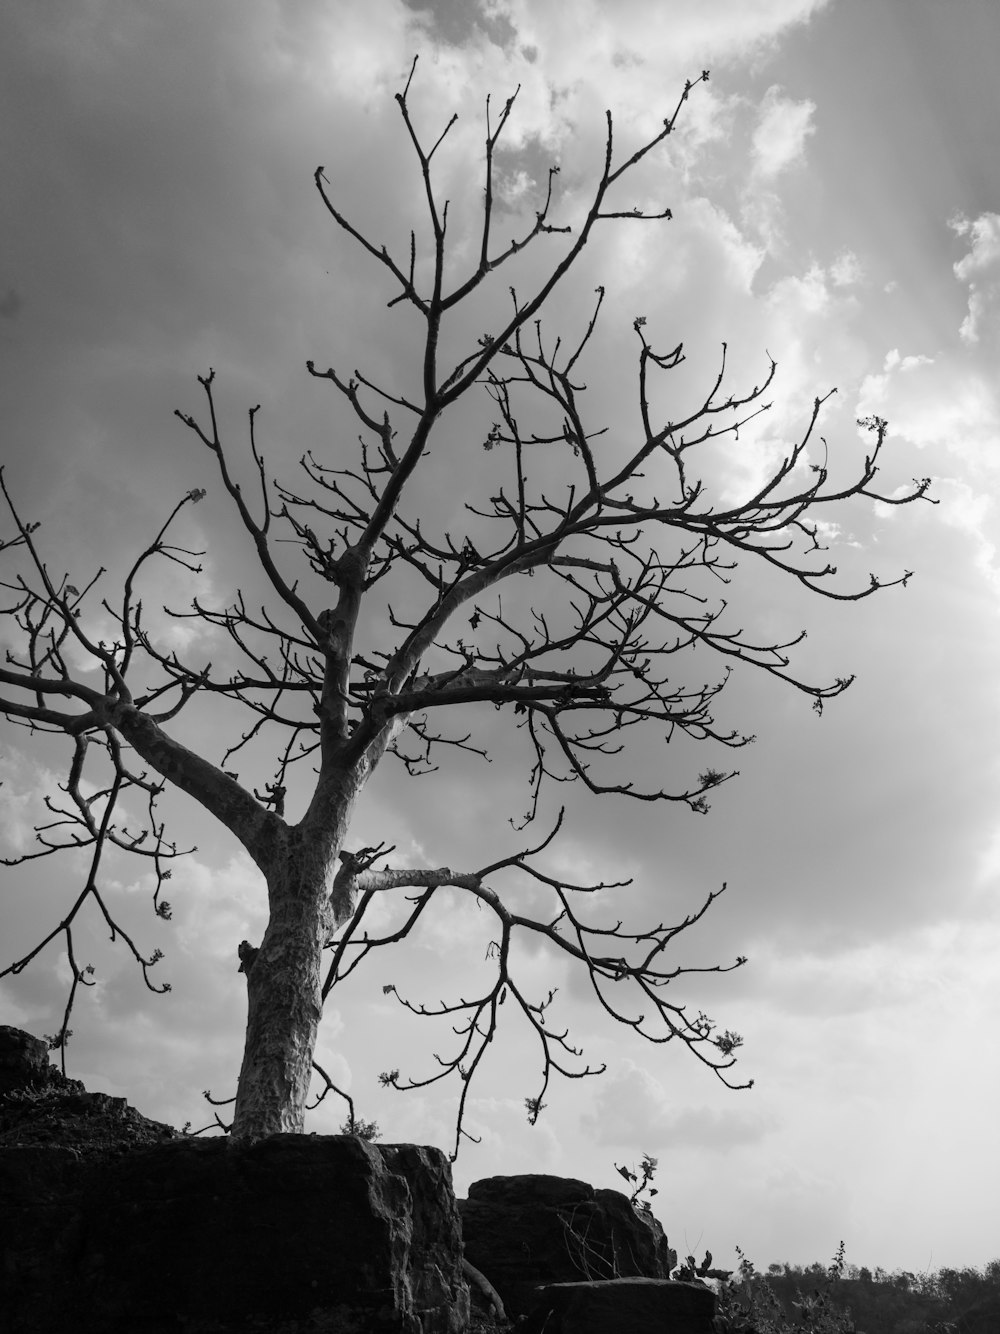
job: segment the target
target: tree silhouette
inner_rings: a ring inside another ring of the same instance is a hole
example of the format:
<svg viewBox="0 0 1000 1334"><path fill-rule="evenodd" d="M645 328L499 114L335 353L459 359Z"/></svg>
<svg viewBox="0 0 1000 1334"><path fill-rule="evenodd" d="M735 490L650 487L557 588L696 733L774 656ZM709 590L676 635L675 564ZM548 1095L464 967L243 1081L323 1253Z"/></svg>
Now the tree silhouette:
<svg viewBox="0 0 1000 1334"><path fill-rule="evenodd" d="M66 739L66 780L47 800L35 847L11 863L89 848L90 868L78 896L50 934L0 974L16 974L60 937L72 972L64 1019L52 1043L64 1048L77 989L94 984L74 952L74 926L89 903L124 940L153 991L159 950L147 957L113 917L100 873L111 848L148 859L156 913L170 916L163 888L181 849L167 837L156 803L168 783L195 800L242 844L266 878L269 919L262 941L238 946L249 997L246 1038L231 1130L246 1137L302 1129L324 999L372 954L414 933L442 887L462 889L491 914L495 929L486 982L477 994L427 1005L386 989L412 1012L449 1017L455 1046L423 1077L386 1072L383 1082L407 1089L458 1076L457 1150L470 1086L504 1013L519 1013L539 1044L542 1080L525 1104L535 1120L553 1072L577 1078L597 1072L547 1016L554 992L533 996L519 983L511 942L528 937L580 965L607 1013L657 1044L677 1039L727 1084L740 1038L668 998L670 985L689 972L724 971L743 962L689 970L670 957L675 939L706 912L718 893L679 923L633 927L590 919L584 907L606 884L571 885L545 868L564 815L544 815L541 799L552 783L576 782L592 792L707 809L706 795L733 774L709 768L684 785L642 787L623 775L621 755L637 728L740 747L751 738L717 726L712 709L733 663L749 664L805 692L819 709L850 682L807 683L791 667L791 642L759 642L734 619L724 594L739 564L762 564L824 597L856 601L887 585L841 587L825 554L815 516L857 496L899 505L924 495L926 479L903 494L874 489L887 426L870 418L871 446L846 484L833 482L816 428L825 398L812 403L799 438L764 483L737 501L721 501L698 460L767 409L774 361L761 382L734 394L725 385L726 363L692 410L661 421L653 385L684 362L683 346L659 353L636 317L638 422L611 448L584 412L580 365L595 336L604 289L571 344L549 334L540 317L598 227L657 224L671 214L619 207L622 181L669 137L697 81L689 82L659 131L631 153L618 154L608 112L606 147L589 208L575 230L557 221L556 169L520 238L497 244L497 150L516 98L487 114L480 238L460 279L450 277L464 256L449 250L449 208L435 189L431 165L455 118L427 149L410 116L415 63L397 104L422 176L428 253L412 231L405 261L353 226L320 166L314 182L331 219L396 285L389 307L406 306L419 320L417 392L308 363L349 405L362 431L355 450L305 455L297 488L269 474L251 408L248 441L258 484L254 495L237 482L216 404L214 371L202 377L203 414L176 414L211 456L270 594L259 609L239 590L228 604L167 613L202 623L230 644L234 666L188 661L148 624L140 589L154 561L196 573L199 554L171 538L181 512L206 494L198 487L182 497L111 596L98 590L101 574L77 583L50 573L36 535L0 479L14 525L5 553L23 566L5 577L8 651L0 671L1 707L10 724ZM481 754L474 731L449 731L444 711L468 705L462 723L500 709L529 747L528 805L520 829L538 819L543 830L514 853L469 871L391 865L392 846L350 848L348 830L359 793L387 754L416 776L433 768L449 747ZM473 450L503 460L508 482L466 503L463 531L445 529L419 506L413 481L456 403L486 393L494 420ZM458 312L537 242L558 249L550 269L525 293L512 288L490 332L449 360L445 350ZM175 736L175 720L197 699L237 704L244 720L221 758L199 753ZM237 777L234 757L267 748L272 760L260 790ZM378 935L368 910L394 893L404 906L397 927ZM88 633L86 611L97 604L116 624L112 641ZM548 896L546 914L518 912L517 884ZM703 664L717 658L721 674L706 682L684 680L681 664Z"/></svg>

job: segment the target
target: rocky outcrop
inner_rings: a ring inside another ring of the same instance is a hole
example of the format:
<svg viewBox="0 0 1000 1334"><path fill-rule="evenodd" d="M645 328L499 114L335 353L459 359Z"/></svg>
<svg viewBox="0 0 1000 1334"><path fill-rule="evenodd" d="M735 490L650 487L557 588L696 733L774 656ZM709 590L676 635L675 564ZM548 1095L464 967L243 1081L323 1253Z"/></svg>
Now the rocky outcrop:
<svg viewBox="0 0 1000 1334"><path fill-rule="evenodd" d="M179 1132L165 1124L144 1117L120 1097L88 1092L80 1081L65 1078L50 1062L47 1045L28 1034L5 1025L0 1028L0 1151L14 1147L59 1146L71 1149L74 1160L107 1156L179 1138Z"/></svg>
<svg viewBox="0 0 1000 1334"><path fill-rule="evenodd" d="M563 1283L543 1286L539 1291L536 1308L520 1328L520 1334L627 1334L714 1334L715 1299L711 1291L701 1284L669 1281L638 1277L604 1281Z"/></svg>
<svg viewBox="0 0 1000 1334"><path fill-rule="evenodd" d="M439 1150L409 1145L376 1146L351 1136L276 1136L253 1143L188 1137L144 1119L125 1103L44 1073L31 1044L21 1044L38 1078L13 1078L0 1099L0 1249L0 1328L9 1334L41 1334L72 1329L78 1334L222 1334L251 1331L356 1334L465 1334L470 1299L462 1274L462 1243L448 1160Z"/></svg>
<svg viewBox="0 0 1000 1334"><path fill-rule="evenodd" d="M444 1334L510 1329L506 1317L529 1316L547 1334L589 1334L668 1329L674 1334L704 1334L714 1295L698 1285L665 1282L676 1260L657 1221L619 1193L552 1176L497 1177L473 1184L467 1201L455 1202L449 1164L439 1150L410 1145L378 1146L351 1136L276 1136L253 1143L191 1137L142 1116L122 1099L89 1091L51 1066L47 1045L16 1029L0 1028L0 1327L7 1334L125 1334ZM469 1280L476 1288L477 1310L470 1312Z"/></svg>
<svg viewBox="0 0 1000 1334"><path fill-rule="evenodd" d="M659 1223L648 1211L637 1211L623 1193L611 1190L597 1190L583 1181L544 1175L492 1177L471 1184L468 1199L459 1201L466 1254L470 1262L487 1276L502 1298L509 1316L527 1315L535 1306L539 1285L636 1277L666 1280L676 1260Z"/></svg>
<svg viewBox="0 0 1000 1334"><path fill-rule="evenodd" d="M0 1096L30 1088L36 1088L47 1082L52 1075L59 1075L50 1064L48 1046L44 1041L19 1029L6 1025L0 1025Z"/></svg>
<svg viewBox="0 0 1000 1334"><path fill-rule="evenodd" d="M0 1191L7 1203L0 1226L0 1247L6 1254L5 1290L0 1298L0 1328L36 1333L72 1328L80 1334L186 1331L242 1331L255 1328L328 1329L361 1334L461 1334L467 1324L468 1292L461 1274L461 1240L447 1160L438 1150L408 1145L377 1147L353 1137L281 1135L254 1142L184 1138L107 1159L79 1159L71 1148L29 1145L0 1151Z"/></svg>
<svg viewBox="0 0 1000 1334"><path fill-rule="evenodd" d="M14 1146L71 1145L76 1158L101 1157L132 1151L136 1148L182 1138L174 1128L142 1116L122 1098L100 1093L90 1093L77 1081L66 1081L66 1085L50 1084L39 1094L30 1093L7 1102L0 1097L0 1149Z"/></svg>

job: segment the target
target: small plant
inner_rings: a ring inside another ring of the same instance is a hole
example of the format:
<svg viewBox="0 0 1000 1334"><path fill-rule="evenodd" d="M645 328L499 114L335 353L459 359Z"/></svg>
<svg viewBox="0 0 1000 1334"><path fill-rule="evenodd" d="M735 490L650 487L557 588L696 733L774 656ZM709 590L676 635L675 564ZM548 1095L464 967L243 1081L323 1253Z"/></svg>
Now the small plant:
<svg viewBox="0 0 1000 1334"><path fill-rule="evenodd" d="M356 1118L351 1114L340 1127L340 1133L354 1135L366 1141L372 1142L380 1138L382 1133L376 1121Z"/></svg>
<svg viewBox="0 0 1000 1334"><path fill-rule="evenodd" d="M629 1200L634 1207L649 1212L651 1208L650 1199L659 1192L651 1183L658 1167L658 1160L643 1152L641 1166L636 1170L614 1164L617 1172L633 1187Z"/></svg>
<svg viewBox="0 0 1000 1334"><path fill-rule="evenodd" d="M706 1249L704 1258L699 1265L693 1255L688 1255L684 1263L675 1270L672 1276L676 1281L684 1281L689 1282L702 1280L708 1278L727 1280L731 1277L733 1271L724 1271L712 1269L713 1254Z"/></svg>

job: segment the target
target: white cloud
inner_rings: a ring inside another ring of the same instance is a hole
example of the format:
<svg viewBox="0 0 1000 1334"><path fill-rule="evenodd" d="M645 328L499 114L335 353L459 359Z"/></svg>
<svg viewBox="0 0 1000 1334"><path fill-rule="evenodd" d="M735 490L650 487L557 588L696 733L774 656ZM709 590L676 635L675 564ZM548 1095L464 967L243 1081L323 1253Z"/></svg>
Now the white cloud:
<svg viewBox="0 0 1000 1334"><path fill-rule="evenodd" d="M752 151L756 172L765 179L772 179L803 158L806 140L815 130L812 120L816 107L812 101L797 102L783 97L778 86L772 86L767 91L761 103L758 115L758 123L753 135Z"/></svg>
<svg viewBox="0 0 1000 1334"><path fill-rule="evenodd" d="M951 457L949 462L939 461L946 471L960 464L962 482L994 482L1000 456L1000 397L991 377L957 347L934 356L901 356L895 348L887 355L882 372L865 377L860 386L857 413L860 418L875 413L889 420L893 436L901 436L919 448Z"/></svg>
<svg viewBox="0 0 1000 1334"><path fill-rule="evenodd" d="M845 250L838 255L831 265L829 270L831 282L836 287L854 286L861 282L864 276L864 270L857 256L853 251Z"/></svg>
<svg viewBox="0 0 1000 1334"><path fill-rule="evenodd" d="M499 1155L504 1163L503 1172L513 1174L524 1172L560 1172L563 1142L558 1122L544 1111L534 1126L529 1123L523 1097L473 1097L470 1102L469 1128L482 1142L483 1157ZM536 1092L537 1078L533 1070L530 1084L524 1086L524 1094ZM462 1168L475 1174L474 1164L464 1163ZM448 1143L446 1130L439 1142Z"/></svg>
<svg viewBox="0 0 1000 1334"><path fill-rule="evenodd" d="M810 102L795 102L782 97L778 88L772 85L756 107L756 120L747 150L741 147L740 158L748 158L748 174L741 193L740 211L744 226L758 238L771 256L781 256L787 251L789 244L785 203L780 192L783 177L791 167L804 161L806 140L815 131L811 120L816 107ZM730 131L731 136L746 117L745 107L743 113L734 116ZM847 272L841 260L837 274Z"/></svg>
<svg viewBox="0 0 1000 1334"><path fill-rule="evenodd" d="M954 265L955 276L966 282L971 276L991 269L1000 263L1000 213L985 213L972 221L960 215L950 221L950 225L957 235L971 238L973 248L968 255Z"/></svg>
<svg viewBox="0 0 1000 1334"><path fill-rule="evenodd" d="M843 375L844 365L856 357L853 327L860 307L853 289L853 257L840 256L828 270L813 260L802 273L790 272L778 278L746 314L756 322L755 338L774 356L779 368L771 390L763 401L771 406L740 432L739 448L731 450L725 459L729 477L726 500L754 493L804 434L815 398L828 394L836 385L833 375ZM822 440L840 408L835 397L824 404L807 463L826 462ZM828 537L836 530L827 527Z"/></svg>
<svg viewBox="0 0 1000 1334"><path fill-rule="evenodd" d="M601 1145L620 1145L633 1152L637 1149L655 1155L662 1148L682 1146L687 1150L704 1149L720 1152L758 1142L771 1131L774 1123L769 1117L761 1117L755 1108L678 1107L676 1100L646 1069L626 1058L617 1064L617 1068L601 1077L591 1100L592 1110L580 1115L580 1127L593 1143Z"/></svg>
<svg viewBox="0 0 1000 1334"><path fill-rule="evenodd" d="M830 275L815 261L803 275L791 274L778 280L770 290L767 299L771 309L781 320L786 329L799 325L803 317L823 316L829 308L832 299Z"/></svg>
<svg viewBox="0 0 1000 1334"><path fill-rule="evenodd" d="M755 276L764 258L764 249L749 239L720 206L704 197L688 200L685 206L685 227L689 229L717 248L728 287L739 293L749 293Z"/></svg>
<svg viewBox="0 0 1000 1334"><path fill-rule="evenodd" d="M178 940L192 955L203 959L233 959L239 942L245 937L259 943L266 920L266 892L262 876L246 854L242 851L221 865L210 866L192 854L178 861L171 881L165 892L178 910L176 931Z"/></svg>
<svg viewBox="0 0 1000 1334"><path fill-rule="evenodd" d="M498 0L487 5L430 5L409 14L412 38L433 62L434 100L441 106L441 89L453 104L464 100L471 110L491 88L498 99L520 84L519 117L549 145L560 143L570 160L597 149L602 132L604 108L613 108L619 135L651 132L674 107L685 79L696 79L704 67L714 67L749 58L766 51L791 28L807 22L827 5L825 0L719 0L708 9L696 0L676 0L669 5L650 5L647 0L620 0L612 8L598 0L582 0L572 5L539 5L530 0ZM683 118L680 137L691 135L701 144L714 139L727 103L703 87ZM512 124L513 143L523 131Z"/></svg>
<svg viewBox="0 0 1000 1334"><path fill-rule="evenodd" d="M974 564L992 586L1000 600L1000 566L997 562L997 542L994 535L997 531L994 495L976 491L968 484L958 479L940 479L936 485L935 496L940 502L940 517L943 522L964 533L973 540Z"/></svg>
<svg viewBox="0 0 1000 1334"><path fill-rule="evenodd" d="M950 221L950 225L957 235L971 239L971 248L968 254L954 264L954 271L958 279L969 287L968 312L960 328L960 336L968 344L977 344L985 336L996 335L1000 329L1000 213L984 213L972 221L960 215Z"/></svg>
<svg viewBox="0 0 1000 1334"><path fill-rule="evenodd" d="M926 353L903 355L897 347L887 352L882 371L865 377L860 387L857 414L861 418L873 413L888 419L891 432L925 453L920 471L934 475L933 495L941 502L937 519L972 539L973 564L1000 594L1000 572L996 561L998 540L993 496L1000 481L1000 403L995 371L994 336L1000 311L1000 214L986 213L973 220L956 216L949 223L955 234L970 241L969 252L953 265L955 277L969 289L967 314L956 333L945 333L944 345Z"/></svg>

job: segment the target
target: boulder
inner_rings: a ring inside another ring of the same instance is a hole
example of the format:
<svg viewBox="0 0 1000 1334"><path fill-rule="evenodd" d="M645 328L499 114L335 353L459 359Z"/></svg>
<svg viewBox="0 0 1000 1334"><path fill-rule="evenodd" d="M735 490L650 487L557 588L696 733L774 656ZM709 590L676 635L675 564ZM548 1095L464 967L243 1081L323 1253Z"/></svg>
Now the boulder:
<svg viewBox="0 0 1000 1334"><path fill-rule="evenodd" d="M461 1334L468 1320L468 1290L461 1276L461 1239L447 1159L438 1150L408 1145L376 1146L351 1136L277 1135L256 1142L183 1138L108 1159L78 1158L70 1148L29 1145L0 1151L0 1194L8 1200L0 1225L0 1249L6 1253L6 1272L0 1296L0 1328L34 1334L71 1328L81 1334L243 1331L258 1328L334 1330L355 1334Z"/></svg>
<svg viewBox="0 0 1000 1334"><path fill-rule="evenodd" d="M90 1092L49 1066L46 1045L12 1040L2 1050L27 1053L5 1068L36 1073L0 1093L0 1327L7 1334L120 1334L248 1334L252 1331L354 1334L465 1334L470 1299L462 1272L462 1240L448 1160L439 1150L411 1145L374 1145L352 1136L282 1135L253 1142L194 1138L142 1117L122 1099Z"/></svg>
<svg viewBox="0 0 1000 1334"><path fill-rule="evenodd" d="M699 1284L637 1277L604 1281L574 1282L545 1285L539 1290L536 1308L519 1328L519 1334L587 1334L714 1334L715 1297L710 1290Z"/></svg>
<svg viewBox="0 0 1000 1334"><path fill-rule="evenodd" d="M497 1289L511 1318L527 1314L535 1304L536 1290L540 1284L639 1277L666 1280L676 1259L657 1220L646 1210L636 1210L625 1195L615 1190L596 1190L584 1181L545 1175L526 1175L483 1179L470 1185L468 1199L459 1201L466 1257Z"/></svg>
<svg viewBox="0 0 1000 1334"><path fill-rule="evenodd" d="M0 1025L0 1095L16 1091L39 1087L48 1081L50 1071L56 1073L50 1063L48 1046L45 1042L22 1030L6 1025Z"/></svg>

